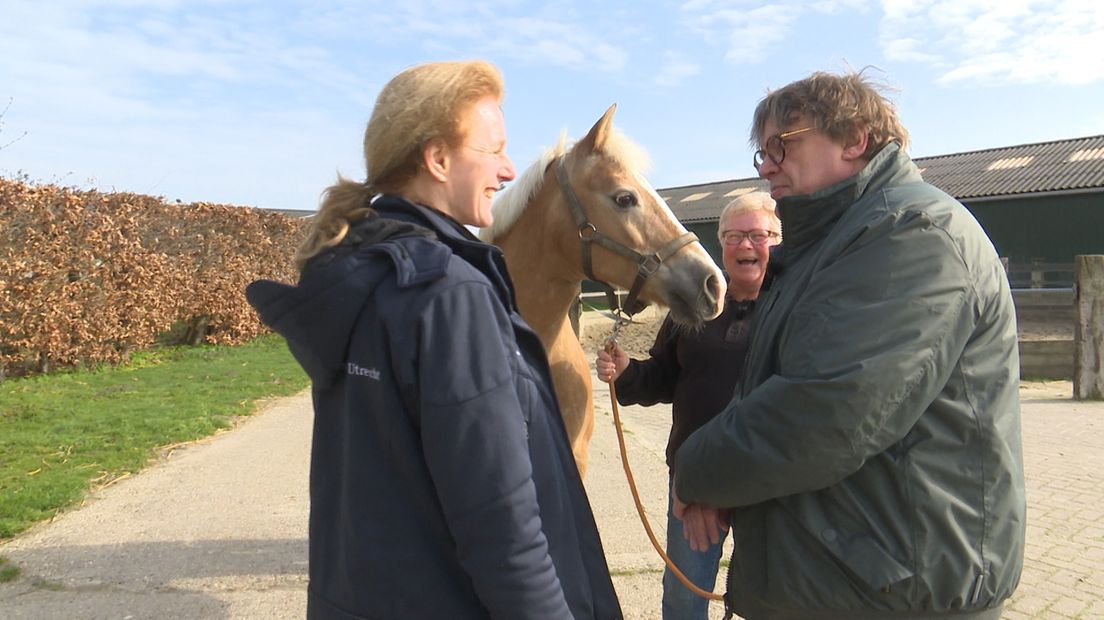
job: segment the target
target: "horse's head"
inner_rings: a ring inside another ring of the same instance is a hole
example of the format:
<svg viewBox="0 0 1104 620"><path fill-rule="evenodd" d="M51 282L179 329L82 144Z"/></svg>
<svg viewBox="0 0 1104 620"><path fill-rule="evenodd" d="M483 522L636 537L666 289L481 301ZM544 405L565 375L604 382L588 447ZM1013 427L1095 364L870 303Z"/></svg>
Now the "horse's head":
<svg viewBox="0 0 1104 620"><path fill-rule="evenodd" d="M586 270L583 246L587 237L607 237L613 244L591 242L591 278L627 290L639 289L639 299L668 307L674 319L682 324L695 325L716 317L722 311L725 283L722 273L695 237L686 230L641 173L647 162L643 151L612 127L614 104L579 142L563 156L556 202L551 208L569 211L573 193L585 224L576 212L575 221L579 234L571 241L578 247L574 253L581 274ZM550 167L561 165L557 160Z"/></svg>

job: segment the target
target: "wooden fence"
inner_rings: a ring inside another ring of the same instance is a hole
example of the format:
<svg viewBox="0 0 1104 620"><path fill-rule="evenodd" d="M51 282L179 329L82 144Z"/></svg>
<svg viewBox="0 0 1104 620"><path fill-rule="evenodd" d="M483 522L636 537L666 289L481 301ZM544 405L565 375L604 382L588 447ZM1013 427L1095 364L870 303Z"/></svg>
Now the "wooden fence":
<svg viewBox="0 0 1104 620"><path fill-rule="evenodd" d="M1028 378L1070 380L1074 375L1074 342L1072 337L1075 318L1075 308L1072 288L1058 289L1014 289L1013 295L1018 321L1032 329L1041 328L1051 332L1068 330L1069 336L1046 339L1024 339L1019 342L1021 376ZM600 293L582 295L584 307L580 322L582 331L592 327L606 330L610 320L588 309L597 304L605 308L605 295ZM650 305L637 320L662 319L662 311Z"/></svg>
<svg viewBox="0 0 1104 620"><path fill-rule="evenodd" d="M1004 259L1010 282L1018 322L1021 328L1019 347L1021 376L1027 378L1074 379L1074 398L1098 399L1104 397L1104 372L1101 361L1104 338L1104 256L1078 256L1074 264L1059 264L1036 262L1026 266L1010 265ZM584 295L583 304L601 303L602 295Z"/></svg>
<svg viewBox="0 0 1104 620"><path fill-rule="evenodd" d="M1067 289L1073 287L1074 277L1074 263L1055 263L1040 261L1033 261L1029 263L1019 263L1005 264L1010 285L1014 289L1048 289L1052 288Z"/></svg>
<svg viewBox="0 0 1104 620"><path fill-rule="evenodd" d="M1019 346L1021 377L1028 378L1061 379L1067 380L1073 378L1075 347L1073 337L1073 326L1076 319L1076 309L1074 305L1074 292L1072 288L1058 289L1013 289L1012 293L1018 322L1022 332L1042 328L1052 332L1065 332L1059 337L1040 339L1020 339Z"/></svg>

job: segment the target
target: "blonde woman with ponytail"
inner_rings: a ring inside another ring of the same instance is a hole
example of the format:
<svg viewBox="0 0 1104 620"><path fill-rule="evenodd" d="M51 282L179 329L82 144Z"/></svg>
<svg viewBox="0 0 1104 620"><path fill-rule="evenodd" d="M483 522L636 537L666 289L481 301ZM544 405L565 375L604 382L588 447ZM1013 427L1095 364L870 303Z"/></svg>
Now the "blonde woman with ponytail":
<svg viewBox="0 0 1104 620"><path fill-rule="evenodd" d="M339 180L325 192L319 212L295 257L301 276L296 286L264 281L251 283L246 295L267 324L287 338L290 348L311 378L315 413L312 455L308 618L621 618L593 517L558 412L543 346L519 315L500 250L479 241L465 226L485 227L492 222L491 204L495 192L516 173L507 154L500 73L485 61L418 64L394 77L380 92L364 135L365 181Z"/></svg>

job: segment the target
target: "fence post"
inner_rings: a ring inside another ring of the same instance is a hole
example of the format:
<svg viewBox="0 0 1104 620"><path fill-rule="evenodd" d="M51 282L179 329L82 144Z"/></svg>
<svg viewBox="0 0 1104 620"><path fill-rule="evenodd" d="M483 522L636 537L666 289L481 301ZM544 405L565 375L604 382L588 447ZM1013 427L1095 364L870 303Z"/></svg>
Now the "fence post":
<svg viewBox="0 0 1104 620"><path fill-rule="evenodd" d="M1076 318L1074 338L1075 344L1073 395L1076 400L1104 400L1104 369L1101 356L1104 351L1104 255L1077 255L1075 259L1074 275Z"/></svg>
<svg viewBox="0 0 1104 620"><path fill-rule="evenodd" d="M1032 268L1030 274L1030 288L1043 288L1045 280L1044 272L1040 266L1038 260L1032 260Z"/></svg>

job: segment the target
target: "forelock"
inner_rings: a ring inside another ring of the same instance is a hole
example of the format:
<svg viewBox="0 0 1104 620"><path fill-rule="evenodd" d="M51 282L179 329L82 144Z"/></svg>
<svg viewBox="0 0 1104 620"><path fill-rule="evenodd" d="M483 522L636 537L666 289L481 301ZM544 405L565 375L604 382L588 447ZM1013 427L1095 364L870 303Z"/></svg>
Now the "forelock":
<svg viewBox="0 0 1104 620"><path fill-rule="evenodd" d="M651 160L646 150L634 142L618 129L614 128L610 133L602 149L605 155L625 168L645 175L651 168Z"/></svg>

